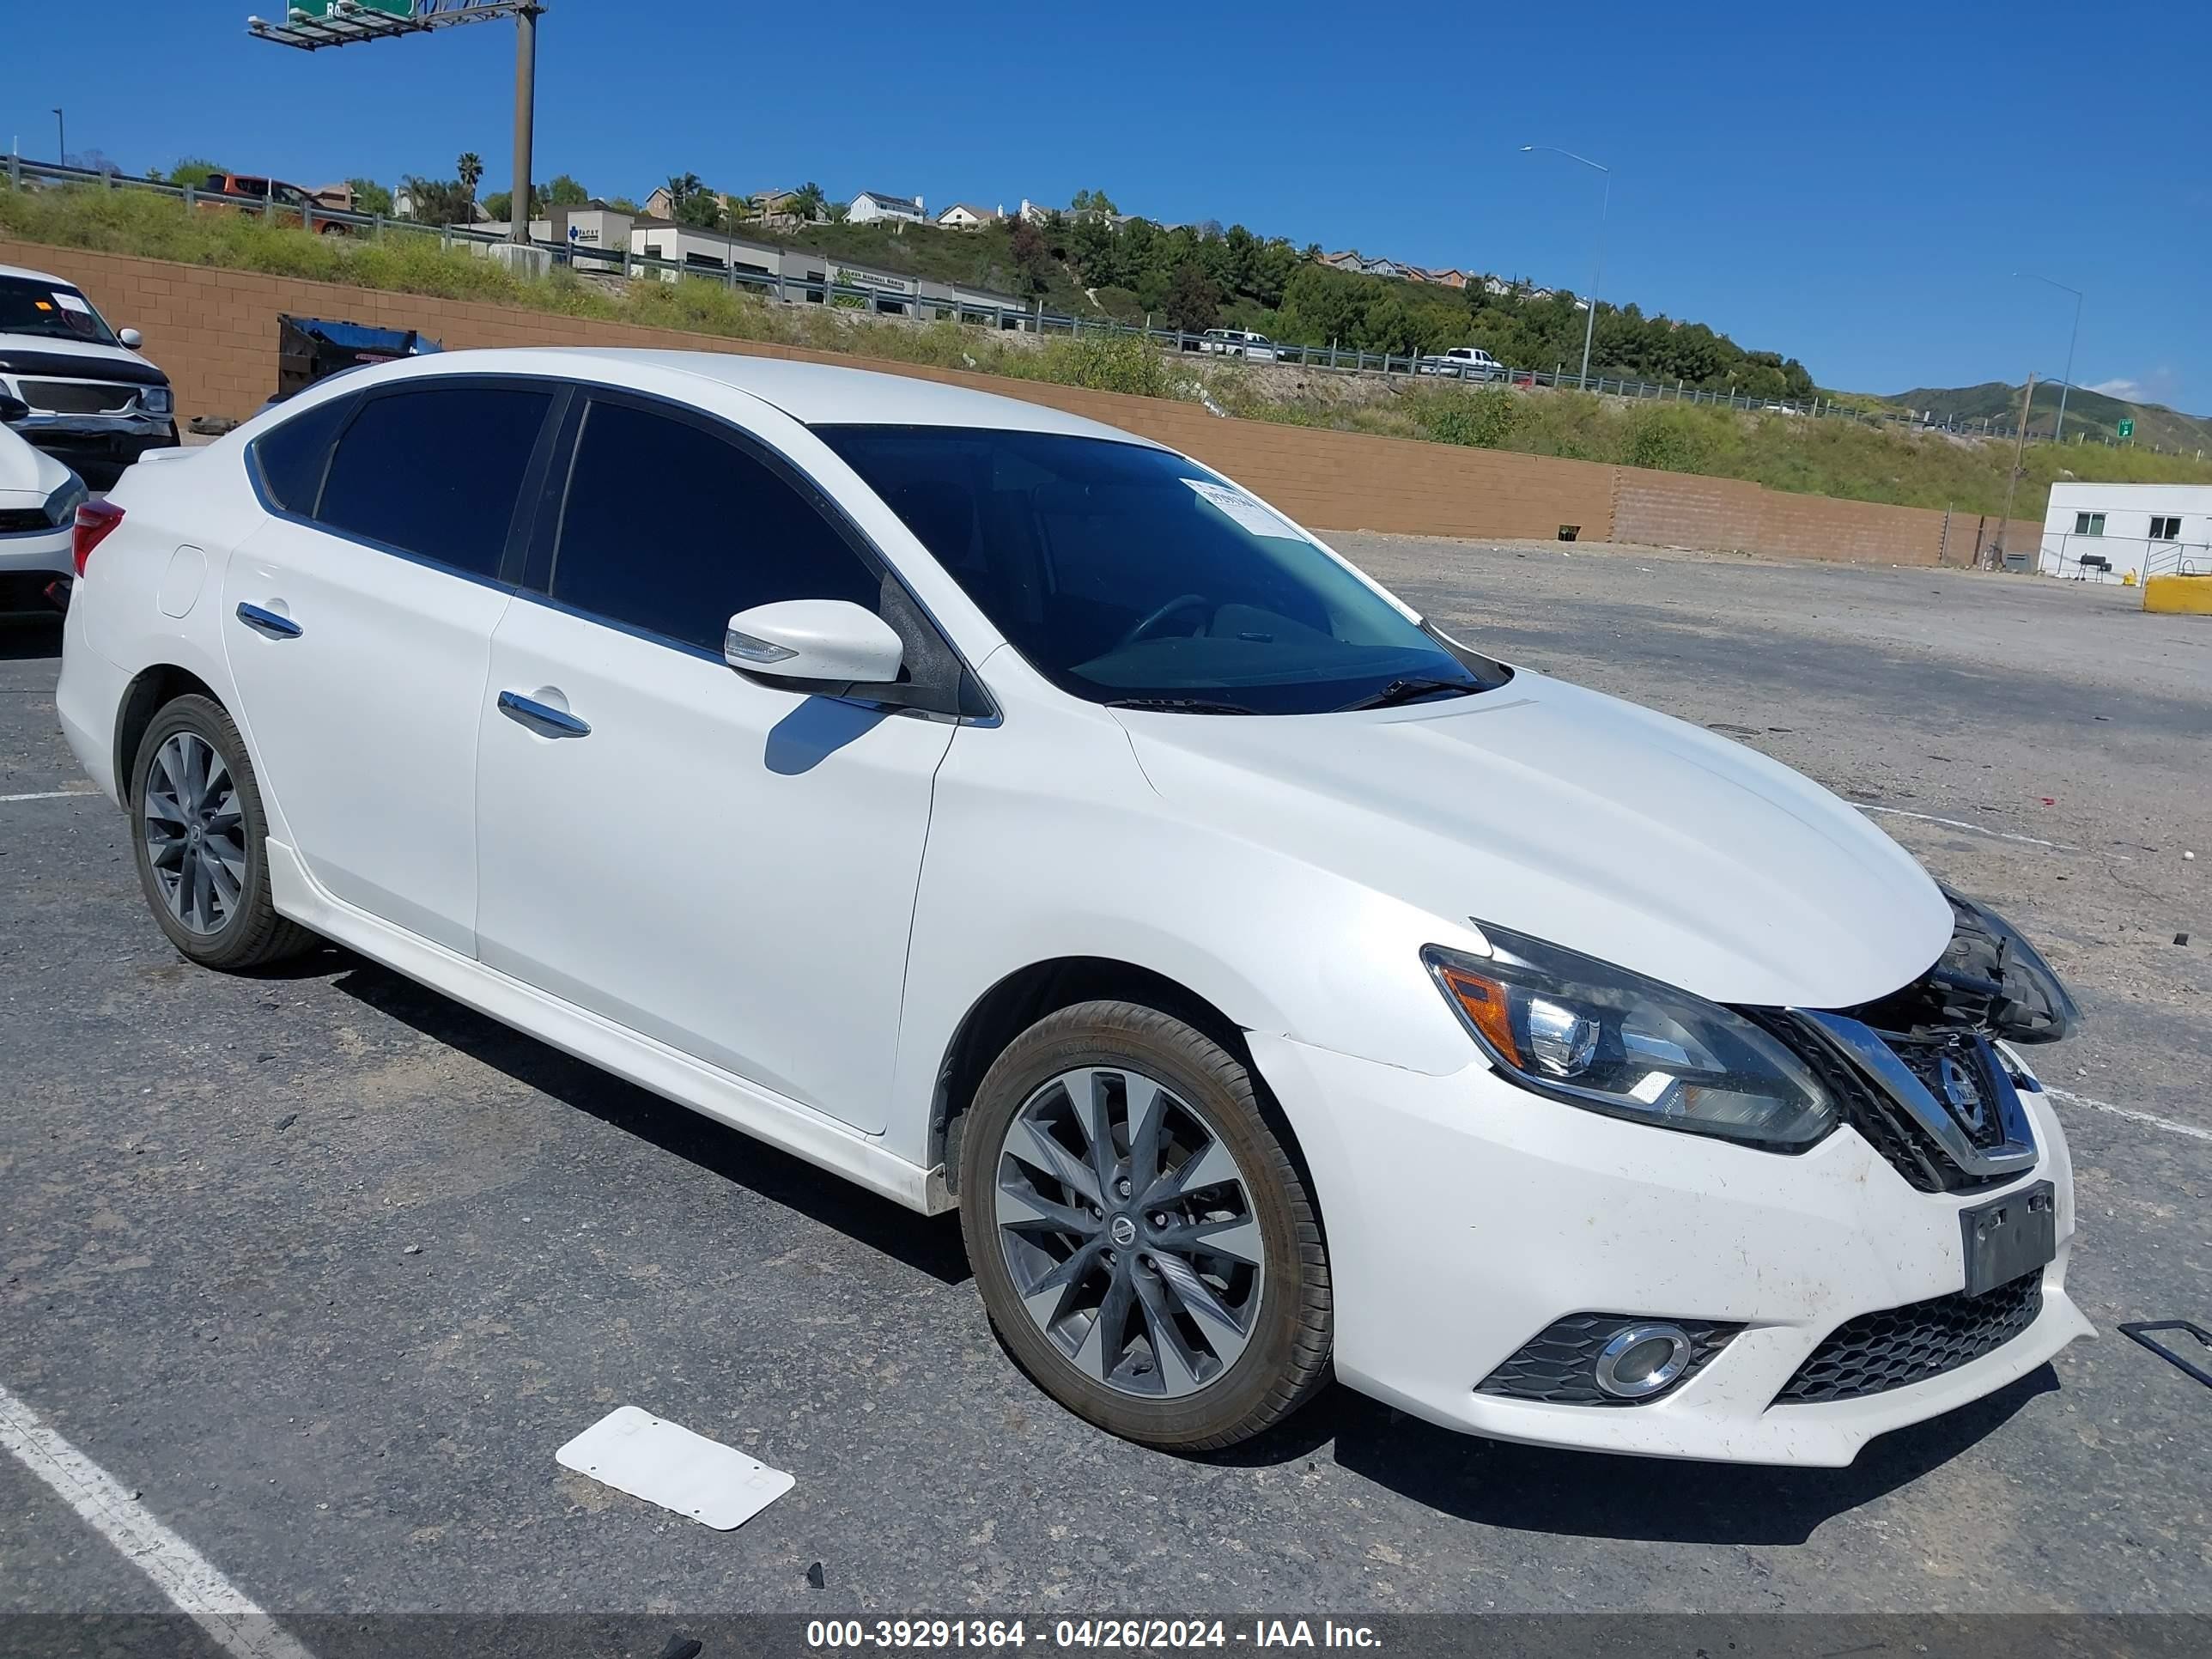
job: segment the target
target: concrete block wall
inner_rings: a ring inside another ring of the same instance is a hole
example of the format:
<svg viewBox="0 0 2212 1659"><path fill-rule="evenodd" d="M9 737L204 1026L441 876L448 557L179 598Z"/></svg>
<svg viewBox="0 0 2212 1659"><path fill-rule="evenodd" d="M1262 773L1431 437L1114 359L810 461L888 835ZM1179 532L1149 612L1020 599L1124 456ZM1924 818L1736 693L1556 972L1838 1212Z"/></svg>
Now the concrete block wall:
<svg viewBox="0 0 2212 1659"><path fill-rule="evenodd" d="M391 329L418 329L453 349L507 346L592 345L709 350L866 368L978 388L1090 416L1175 447L1235 478L1297 519L1318 527L1474 538L1550 538L1571 524L1583 541L1616 540L1789 557L1934 565L1944 542L1943 513L1778 492L1742 482L1212 416L1197 405L501 307L71 249L0 242L0 263L48 270L81 286L112 325L141 329L146 355L170 374L182 420L201 414L243 418L255 412L276 387L278 313L336 318ZM1953 514L1945 562L1959 566L1971 559L1979 519ZM2035 547L2040 526L2015 520L2011 545Z"/></svg>

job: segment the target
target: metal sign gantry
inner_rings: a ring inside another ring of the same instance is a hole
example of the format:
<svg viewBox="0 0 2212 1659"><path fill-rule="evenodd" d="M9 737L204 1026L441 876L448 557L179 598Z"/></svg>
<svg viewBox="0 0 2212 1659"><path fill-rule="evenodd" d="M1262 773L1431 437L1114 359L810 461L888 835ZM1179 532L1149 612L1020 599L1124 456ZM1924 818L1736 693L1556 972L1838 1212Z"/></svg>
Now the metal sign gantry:
<svg viewBox="0 0 2212 1659"><path fill-rule="evenodd" d="M519 244L527 242L532 183L536 20L547 9L542 0L305 0L288 7L283 22L250 15L247 32L258 40L307 51L428 33L452 26L514 17L517 28L516 85L514 122L515 172L509 240Z"/></svg>

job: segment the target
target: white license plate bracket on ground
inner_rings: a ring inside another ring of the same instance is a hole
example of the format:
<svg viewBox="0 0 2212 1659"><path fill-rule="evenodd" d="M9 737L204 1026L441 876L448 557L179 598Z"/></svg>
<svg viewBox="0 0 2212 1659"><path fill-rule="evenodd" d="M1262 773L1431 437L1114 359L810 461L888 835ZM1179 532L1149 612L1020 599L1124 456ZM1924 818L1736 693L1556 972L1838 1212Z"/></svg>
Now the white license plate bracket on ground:
<svg viewBox="0 0 2212 1659"><path fill-rule="evenodd" d="M724 1531L739 1526L794 1486L795 1477L634 1406L623 1406L609 1413L557 1450L558 1464L597 1481Z"/></svg>

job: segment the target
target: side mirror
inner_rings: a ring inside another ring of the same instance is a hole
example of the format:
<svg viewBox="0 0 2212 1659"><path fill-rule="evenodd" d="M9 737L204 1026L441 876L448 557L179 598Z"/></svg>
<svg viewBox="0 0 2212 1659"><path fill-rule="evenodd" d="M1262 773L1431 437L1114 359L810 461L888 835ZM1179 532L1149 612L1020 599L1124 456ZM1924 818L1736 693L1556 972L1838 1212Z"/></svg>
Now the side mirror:
<svg viewBox="0 0 2212 1659"><path fill-rule="evenodd" d="M0 424L13 424L28 418L32 412L29 405L21 398L4 392L0 392Z"/></svg>
<svg viewBox="0 0 2212 1659"><path fill-rule="evenodd" d="M746 673L783 681L877 684L896 680L904 652L900 637L882 618L849 600L807 599L778 602L750 608L729 618L724 656L730 665Z"/></svg>
<svg viewBox="0 0 2212 1659"><path fill-rule="evenodd" d="M143 335L136 328L125 327L118 331L118 339L125 348L136 350L143 345Z"/></svg>

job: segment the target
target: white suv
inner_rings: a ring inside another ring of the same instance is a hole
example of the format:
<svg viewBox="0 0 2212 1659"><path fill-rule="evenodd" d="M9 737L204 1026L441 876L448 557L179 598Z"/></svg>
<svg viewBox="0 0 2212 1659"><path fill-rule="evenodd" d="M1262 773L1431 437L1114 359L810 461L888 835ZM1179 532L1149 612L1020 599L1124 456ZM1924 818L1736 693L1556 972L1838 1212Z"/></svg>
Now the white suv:
<svg viewBox="0 0 2212 1659"><path fill-rule="evenodd" d="M1952 896L1851 807L1752 750L1456 643L1262 501L1188 457L1071 415L960 388L809 364L658 352L502 350L394 362L319 384L209 447L131 470L109 501L82 508L58 708L85 769L123 805L153 917L186 957L220 969L267 962L322 934L543 1039L924 1212L958 1206L980 1293L1012 1352L1056 1399L1109 1430L1162 1447L1221 1447L1280 1419L1331 1375L1442 1424L1508 1438L1686 1457L1843 1464L1872 1436L1987 1395L2088 1330L2063 1287L2075 1213L2064 1137L2017 1045L2063 1035L2072 1007L2035 951L1984 909Z"/></svg>

